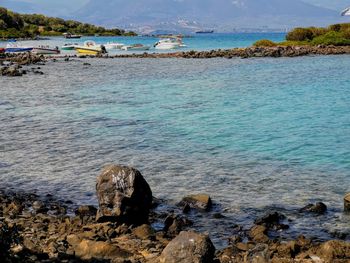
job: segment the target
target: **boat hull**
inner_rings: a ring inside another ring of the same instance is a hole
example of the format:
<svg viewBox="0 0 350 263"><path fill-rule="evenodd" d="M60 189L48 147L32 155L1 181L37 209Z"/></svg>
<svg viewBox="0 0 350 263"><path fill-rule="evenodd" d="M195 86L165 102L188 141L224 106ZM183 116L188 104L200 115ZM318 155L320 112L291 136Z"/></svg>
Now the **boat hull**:
<svg viewBox="0 0 350 263"><path fill-rule="evenodd" d="M0 48L0 54L3 53L5 53L5 48Z"/></svg>
<svg viewBox="0 0 350 263"><path fill-rule="evenodd" d="M44 54L42 55L46 54L48 55L51 54L60 54L60 51L58 49L54 49L38 48L33 48L31 52L37 54Z"/></svg>
<svg viewBox="0 0 350 263"><path fill-rule="evenodd" d="M94 55L94 56L98 55L102 53L101 49L90 48L86 47L75 47L75 50L79 53L77 54L88 55Z"/></svg>
<svg viewBox="0 0 350 263"><path fill-rule="evenodd" d="M22 47L24 48L14 47L10 47L5 49L5 53L21 53L28 52L32 51L33 48L26 48Z"/></svg>

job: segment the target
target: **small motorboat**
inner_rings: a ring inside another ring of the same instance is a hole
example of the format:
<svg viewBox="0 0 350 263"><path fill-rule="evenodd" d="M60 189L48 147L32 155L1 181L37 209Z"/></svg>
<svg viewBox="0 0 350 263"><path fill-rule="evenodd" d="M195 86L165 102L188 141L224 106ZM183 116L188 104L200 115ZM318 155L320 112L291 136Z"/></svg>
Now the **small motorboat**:
<svg viewBox="0 0 350 263"><path fill-rule="evenodd" d="M37 46L39 47L34 47L31 52L35 54L39 54L48 55L52 54L52 55L56 54L60 54L60 51L58 47L52 48L48 46Z"/></svg>
<svg viewBox="0 0 350 263"><path fill-rule="evenodd" d="M63 33L63 36L68 39L77 39L82 37L82 35L77 35L69 33Z"/></svg>
<svg viewBox="0 0 350 263"><path fill-rule="evenodd" d="M5 50L6 53L18 53L29 52L34 48L32 47L28 47L19 45L16 41L11 41L13 42L9 42L6 47Z"/></svg>
<svg viewBox="0 0 350 263"><path fill-rule="evenodd" d="M66 43L68 44L64 44L61 48L61 50L74 50L75 48L76 47L80 45L77 43Z"/></svg>
<svg viewBox="0 0 350 263"><path fill-rule="evenodd" d="M107 53L106 48L102 45L98 45L93 41L88 40L90 41L85 41L83 46L76 46L74 49L79 53L77 54L86 55L90 55L94 56L102 54Z"/></svg>
<svg viewBox="0 0 350 263"><path fill-rule="evenodd" d="M180 38L165 38L167 39L162 39L158 41L158 42L154 44L155 49L164 50L176 49L179 48L184 47L186 46L182 43L182 39Z"/></svg>
<svg viewBox="0 0 350 263"><path fill-rule="evenodd" d="M125 45L121 43L109 42L108 43L104 45L107 50L120 49Z"/></svg>
<svg viewBox="0 0 350 263"><path fill-rule="evenodd" d="M145 51L150 49L150 46L148 46L141 44L134 44L132 45L124 45L121 49L125 51Z"/></svg>

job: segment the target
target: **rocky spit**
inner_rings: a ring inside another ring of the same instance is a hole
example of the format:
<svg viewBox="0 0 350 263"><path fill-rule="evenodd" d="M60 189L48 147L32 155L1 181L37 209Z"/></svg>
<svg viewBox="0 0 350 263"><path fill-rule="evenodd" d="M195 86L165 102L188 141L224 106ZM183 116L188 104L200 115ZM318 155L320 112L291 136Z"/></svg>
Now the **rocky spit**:
<svg viewBox="0 0 350 263"><path fill-rule="evenodd" d="M221 50L222 49L207 51L193 51L164 53L155 53L127 54L107 55L109 54L98 56L105 58L187 58L196 59L219 58L225 58L229 59L234 58L248 58L271 57L277 58L280 57L293 57L313 55L333 55L350 54L350 46L328 46L321 45L317 46L287 46L265 47L257 47L237 48ZM40 67L36 68L23 69L22 66L37 65L43 64L48 59L56 60L54 59L65 58L68 62L70 57L77 57L76 55L50 56L40 56L29 53L22 53L20 54L0 54L0 76L21 76L28 73L43 74L40 70ZM81 59L87 56L79 56Z"/></svg>
<svg viewBox="0 0 350 263"><path fill-rule="evenodd" d="M153 263L193 263L274 262L278 263L301 262L319 263L350 262L350 243L340 240L332 240L321 243L315 242L301 235L295 240L283 241L270 234L282 232L290 226L281 223L285 216L277 212L269 212L256 220L251 228L244 231L238 226L234 227L227 247L217 251L207 234L195 232L191 227L191 223L187 216L190 210L201 210L201 217L210 211L212 206L212 199L207 194L197 194L184 197L179 204L179 215L172 211L157 213L155 208L162 203L154 197L150 187L141 172L131 167L111 165L106 167L97 178L96 191L99 206L84 205L77 207L72 211L73 203L69 201L58 201L52 196L41 197L34 194L0 191L0 262L72 262ZM322 214L328 209L323 203L306 205L301 211L309 213ZM350 198L348 194L344 200L344 209L349 210ZM157 230L153 226L156 221L162 221L162 228Z"/></svg>

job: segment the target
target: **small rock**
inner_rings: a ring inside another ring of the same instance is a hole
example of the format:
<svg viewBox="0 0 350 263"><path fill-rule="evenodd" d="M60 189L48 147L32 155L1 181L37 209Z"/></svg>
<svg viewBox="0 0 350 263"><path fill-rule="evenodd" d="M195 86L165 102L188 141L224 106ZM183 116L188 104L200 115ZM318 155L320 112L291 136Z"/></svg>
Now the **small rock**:
<svg viewBox="0 0 350 263"><path fill-rule="evenodd" d="M165 247L159 259L159 263L212 263L214 257L215 249L211 241L208 236L190 231L188 232L183 231Z"/></svg>
<svg viewBox="0 0 350 263"><path fill-rule="evenodd" d="M205 194L198 194L196 195L190 195L183 198L179 205L184 207L187 205L193 208L201 209L202 210L208 211L210 210L212 206L212 202L210 196Z"/></svg>

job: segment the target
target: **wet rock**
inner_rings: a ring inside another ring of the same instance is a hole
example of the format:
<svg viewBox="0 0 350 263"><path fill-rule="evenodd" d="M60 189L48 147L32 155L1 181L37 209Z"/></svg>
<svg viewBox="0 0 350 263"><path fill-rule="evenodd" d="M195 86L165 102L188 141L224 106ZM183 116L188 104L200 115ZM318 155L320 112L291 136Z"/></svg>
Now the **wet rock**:
<svg viewBox="0 0 350 263"><path fill-rule="evenodd" d="M189 206L192 208L208 211L210 210L212 206L212 202L210 196L205 194L198 194L194 195L190 195L183 198L179 205L185 207L185 206Z"/></svg>
<svg viewBox="0 0 350 263"><path fill-rule="evenodd" d="M192 222L186 218L178 216L172 215L170 215L166 217L164 221L164 226L163 230L168 236L173 237L179 234L184 228L189 226L192 225Z"/></svg>
<svg viewBox="0 0 350 263"><path fill-rule="evenodd" d="M81 216L96 216L97 210L97 208L93 206L89 205L83 205L79 207L78 208L75 212L76 215Z"/></svg>
<svg viewBox="0 0 350 263"><path fill-rule="evenodd" d="M148 217L152 202L152 193L148 184L139 171L133 168L124 166L111 165L104 169L100 176L98 176L96 185L99 207L97 215L100 222L111 220L112 221L117 221L121 223L140 225L148 222Z"/></svg>
<svg viewBox="0 0 350 263"><path fill-rule="evenodd" d="M257 225L261 225L265 226L269 229L278 230L288 229L289 227L290 226L281 223L281 220L285 219L285 216L277 212L271 212L273 213L269 213L255 220L254 223Z"/></svg>
<svg viewBox="0 0 350 263"><path fill-rule="evenodd" d="M269 263L270 261L269 259L270 257L268 249L268 245L264 244L258 244L258 245L253 248L254 249L249 250L245 257L245 261L243 262L262 263Z"/></svg>
<svg viewBox="0 0 350 263"><path fill-rule="evenodd" d="M46 213L49 209L45 206L44 202L37 200L39 201L36 201L32 203L32 207L36 214L37 213Z"/></svg>
<svg viewBox="0 0 350 263"><path fill-rule="evenodd" d="M214 257L215 249L211 241L208 236L202 234L198 234L192 231L186 232L183 231L165 247L159 259L159 263L211 263Z"/></svg>
<svg viewBox="0 0 350 263"><path fill-rule="evenodd" d="M350 212L350 193L349 193L345 195L344 200L344 211L346 212Z"/></svg>
<svg viewBox="0 0 350 263"><path fill-rule="evenodd" d="M300 212L308 212L318 214L320 215L326 213L327 209L327 207L324 203L320 202L319 202L315 204L309 204L301 209L300 208Z"/></svg>

